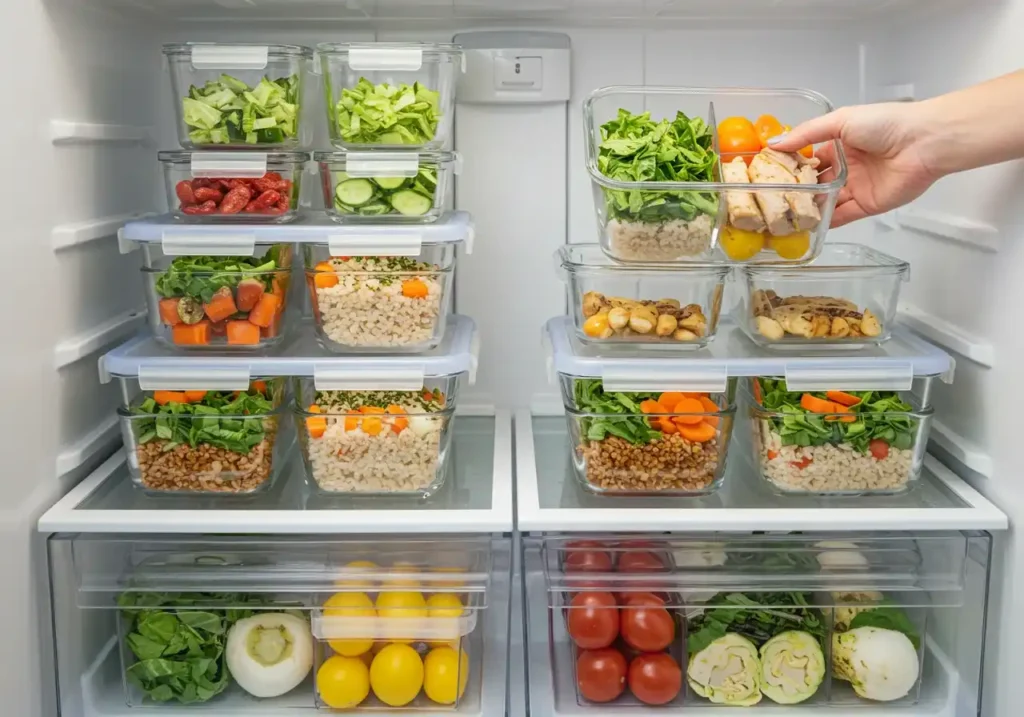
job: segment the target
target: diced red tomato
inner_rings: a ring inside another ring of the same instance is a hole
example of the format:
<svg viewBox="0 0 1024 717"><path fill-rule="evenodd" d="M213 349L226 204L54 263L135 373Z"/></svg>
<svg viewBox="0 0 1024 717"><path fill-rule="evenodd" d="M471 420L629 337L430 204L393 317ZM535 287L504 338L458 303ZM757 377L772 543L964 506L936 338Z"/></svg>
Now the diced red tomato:
<svg viewBox="0 0 1024 717"><path fill-rule="evenodd" d="M875 439L869 442L869 449L873 457L877 460L883 460L888 457L890 448L888 443L880 439Z"/></svg>

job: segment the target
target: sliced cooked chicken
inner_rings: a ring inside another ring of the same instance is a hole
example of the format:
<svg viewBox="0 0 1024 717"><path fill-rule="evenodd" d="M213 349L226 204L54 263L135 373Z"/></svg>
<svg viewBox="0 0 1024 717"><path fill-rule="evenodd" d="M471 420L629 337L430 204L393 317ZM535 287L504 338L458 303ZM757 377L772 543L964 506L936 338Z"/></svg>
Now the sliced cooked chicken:
<svg viewBox="0 0 1024 717"><path fill-rule="evenodd" d="M785 236L797 231L789 217L790 207L783 192L775 191L759 191L755 196L770 234L777 236ZM748 170L749 176L754 183L777 184L793 184L797 182L795 175L786 169L786 167L765 155L768 150L764 150L753 158Z"/></svg>
<svg viewBox="0 0 1024 717"><path fill-rule="evenodd" d="M820 210L814 199L814 195L806 192L786 192L785 197L791 209L791 220L798 231L814 231L821 222L821 215ZM817 185L817 174L815 169L809 165L803 165L797 170L796 177L799 184Z"/></svg>
<svg viewBox="0 0 1024 717"><path fill-rule="evenodd" d="M729 224L737 229L759 232L763 232L765 228L765 222L751 192L727 191L726 198L728 209ZM724 180L729 183L750 183L746 163L742 157L736 157L730 162L724 164L722 168Z"/></svg>

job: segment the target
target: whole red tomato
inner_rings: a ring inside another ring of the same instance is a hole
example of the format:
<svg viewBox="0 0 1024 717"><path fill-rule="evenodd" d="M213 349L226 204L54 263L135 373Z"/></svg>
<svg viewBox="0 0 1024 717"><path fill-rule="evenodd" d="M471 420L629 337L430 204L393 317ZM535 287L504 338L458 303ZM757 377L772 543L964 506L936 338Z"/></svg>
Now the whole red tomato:
<svg viewBox="0 0 1024 717"><path fill-rule="evenodd" d="M624 552L619 558L617 568L618 572L631 573L639 573L662 572L666 570L665 564L657 555L652 552L646 551Z"/></svg>
<svg viewBox="0 0 1024 717"><path fill-rule="evenodd" d="M642 652L656 652L666 649L675 637L675 622L661 599L651 593L637 593L626 596L620 614L620 629L623 640L632 647Z"/></svg>
<svg viewBox="0 0 1024 717"><path fill-rule="evenodd" d="M637 699L648 705L663 705L674 699L680 691L682 680L682 673L680 667L672 657L665 653L642 654L633 659L629 666L627 677L628 686Z"/></svg>
<svg viewBox="0 0 1024 717"><path fill-rule="evenodd" d="M574 596L567 611L567 628L570 636L579 648L592 650L607 647L615 640L619 632L620 619L615 597L606 592L585 592Z"/></svg>
<svg viewBox="0 0 1024 717"><path fill-rule="evenodd" d="M566 573L577 572L610 572L612 568L612 560L608 553L599 549L605 547L600 543L596 541L581 540L567 543L564 569Z"/></svg>
<svg viewBox="0 0 1024 717"><path fill-rule="evenodd" d="M577 662L577 681L579 694L589 701L601 703L612 701L621 695L626 686L627 663L623 655L613 647L594 650L585 650L580 653Z"/></svg>

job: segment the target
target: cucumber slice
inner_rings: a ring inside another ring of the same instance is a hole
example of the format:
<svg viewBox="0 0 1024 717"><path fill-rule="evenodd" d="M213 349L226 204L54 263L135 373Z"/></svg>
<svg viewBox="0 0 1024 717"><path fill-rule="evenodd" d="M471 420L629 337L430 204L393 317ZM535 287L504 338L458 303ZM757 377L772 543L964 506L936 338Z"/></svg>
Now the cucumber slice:
<svg viewBox="0 0 1024 717"><path fill-rule="evenodd" d="M357 213L363 216L376 216L389 214L393 213L393 209L386 202L376 201L356 208Z"/></svg>
<svg viewBox="0 0 1024 717"><path fill-rule="evenodd" d="M335 189L335 198L342 203L351 206L359 206L365 204L371 200L375 193L373 184L368 179L349 179L339 183Z"/></svg>
<svg viewBox="0 0 1024 717"><path fill-rule="evenodd" d="M433 206L433 198L425 196L419 193L409 190L403 190L397 192L390 197L390 201L394 209L404 216L421 216L429 212Z"/></svg>
<svg viewBox="0 0 1024 717"><path fill-rule="evenodd" d="M374 177L373 180L379 187L385 190L396 190L402 187L406 180L404 177Z"/></svg>

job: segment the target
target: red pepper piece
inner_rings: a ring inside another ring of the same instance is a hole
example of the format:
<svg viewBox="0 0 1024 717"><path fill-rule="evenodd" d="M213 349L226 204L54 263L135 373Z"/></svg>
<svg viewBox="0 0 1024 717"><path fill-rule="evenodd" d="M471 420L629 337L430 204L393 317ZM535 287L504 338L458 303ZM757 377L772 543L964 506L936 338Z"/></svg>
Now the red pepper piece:
<svg viewBox="0 0 1024 717"><path fill-rule="evenodd" d="M177 183L175 189L179 202L183 205L189 205L197 203L197 200L194 194L190 182L186 180L182 180Z"/></svg>

